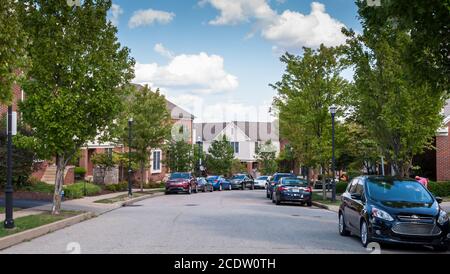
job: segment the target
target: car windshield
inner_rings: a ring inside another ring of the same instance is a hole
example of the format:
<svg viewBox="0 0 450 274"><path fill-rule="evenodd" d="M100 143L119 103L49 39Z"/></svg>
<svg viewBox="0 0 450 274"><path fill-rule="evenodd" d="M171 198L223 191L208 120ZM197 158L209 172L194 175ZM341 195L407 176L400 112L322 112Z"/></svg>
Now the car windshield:
<svg viewBox="0 0 450 274"><path fill-rule="evenodd" d="M219 178L219 176L211 176L207 177L207 179L208 181L215 180Z"/></svg>
<svg viewBox="0 0 450 274"><path fill-rule="evenodd" d="M433 199L429 192L419 183L415 181L383 180L369 180L367 184L368 186L368 196L373 199L378 201L387 202L396 202L419 203L432 203Z"/></svg>
<svg viewBox="0 0 450 274"><path fill-rule="evenodd" d="M235 175L230 179L244 179L245 175Z"/></svg>
<svg viewBox="0 0 450 274"><path fill-rule="evenodd" d="M282 184L286 186L291 186L306 187L308 185L307 182L307 181L295 178L286 178L282 180Z"/></svg>
<svg viewBox="0 0 450 274"><path fill-rule="evenodd" d="M256 179L258 180L267 180L268 178L268 176L261 176Z"/></svg>
<svg viewBox="0 0 450 274"><path fill-rule="evenodd" d="M290 177L294 176L291 174L278 174L274 176L273 179L274 182L278 182L281 178Z"/></svg>
<svg viewBox="0 0 450 274"><path fill-rule="evenodd" d="M171 175L169 179L188 179L190 178L190 174L188 173L175 173L171 174Z"/></svg>

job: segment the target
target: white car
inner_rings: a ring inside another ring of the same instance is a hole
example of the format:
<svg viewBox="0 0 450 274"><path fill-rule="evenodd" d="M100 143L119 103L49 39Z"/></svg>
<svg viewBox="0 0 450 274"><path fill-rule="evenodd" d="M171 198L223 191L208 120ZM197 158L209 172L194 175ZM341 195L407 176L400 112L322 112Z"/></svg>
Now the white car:
<svg viewBox="0 0 450 274"><path fill-rule="evenodd" d="M254 180L255 184L255 188L265 189L267 185L269 178L269 176L261 176L259 177Z"/></svg>

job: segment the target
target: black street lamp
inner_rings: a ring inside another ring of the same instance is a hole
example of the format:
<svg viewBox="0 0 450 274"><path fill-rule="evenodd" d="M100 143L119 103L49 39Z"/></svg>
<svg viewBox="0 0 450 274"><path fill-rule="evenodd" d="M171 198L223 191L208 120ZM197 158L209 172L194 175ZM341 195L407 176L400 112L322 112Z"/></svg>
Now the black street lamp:
<svg viewBox="0 0 450 274"><path fill-rule="evenodd" d="M133 171L132 169L131 162L131 152L132 134L132 130L133 118L130 118L128 121L128 161L128 196L131 197L132 197L133 193L132 192L132 182L131 175Z"/></svg>
<svg viewBox="0 0 450 274"><path fill-rule="evenodd" d="M200 177L202 174L202 148L201 150L202 139L199 135L197 138L197 143L196 141L198 148L198 155L199 159L198 166L198 173Z"/></svg>
<svg viewBox="0 0 450 274"><path fill-rule="evenodd" d="M336 191L335 172L336 174L335 167L335 118L337 110L337 106L333 105L329 108L330 113L332 117L332 171L333 175L332 182L332 201L335 202L336 200Z"/></svg>
<svg viewBox="0 0 450 274"><path fill-rule="evenodd" d="M5 189L5 214L4 229L13 229L15 226L13 216L13 197L12 174L12 151L13 119L13 115L12 106L8 106L8 114L7 128L8 126L7 135L7 183Z"/></svg>

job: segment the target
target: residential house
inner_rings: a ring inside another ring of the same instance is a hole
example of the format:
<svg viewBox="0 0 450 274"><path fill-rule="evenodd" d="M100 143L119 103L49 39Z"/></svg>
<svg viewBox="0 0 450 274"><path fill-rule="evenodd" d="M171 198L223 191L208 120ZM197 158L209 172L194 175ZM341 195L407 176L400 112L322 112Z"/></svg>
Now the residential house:
<svg viewBox="0 0 450 274"><path fill-rule="evenodd" d="M229 141L234 150L235 157L245 164L249 173L253 173L254 170L258 168L258 165L256 157L256 150L258 146L270 141L276 150L277 156L280 151L280 142L278 132L278 122L236 122L210 123L194 123L194 138L196 141L201 140L204 153L208 153L208 150L214 140L220 140L225 135Z"/></svg>

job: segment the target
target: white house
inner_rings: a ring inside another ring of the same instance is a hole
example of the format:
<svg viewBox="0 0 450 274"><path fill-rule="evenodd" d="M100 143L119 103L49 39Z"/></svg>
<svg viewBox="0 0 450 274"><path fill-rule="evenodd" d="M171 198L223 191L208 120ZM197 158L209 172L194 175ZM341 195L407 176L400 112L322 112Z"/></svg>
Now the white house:
<svg viewBox="0 0 450 274"><path fill-rule="evenodd" d="M257 168L257 163L255 155L257 146L265 143L270 140L277 154L280 152L279 127L277 122L230 122L228 123L194 123L193 139L197 141L200 140L203 145L203 150L206 154L209 148L214 140L220 140L225 135L234 149L235 157L243 163L247 164L247 169L250 174L252 170Z"/></svg>

